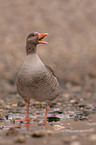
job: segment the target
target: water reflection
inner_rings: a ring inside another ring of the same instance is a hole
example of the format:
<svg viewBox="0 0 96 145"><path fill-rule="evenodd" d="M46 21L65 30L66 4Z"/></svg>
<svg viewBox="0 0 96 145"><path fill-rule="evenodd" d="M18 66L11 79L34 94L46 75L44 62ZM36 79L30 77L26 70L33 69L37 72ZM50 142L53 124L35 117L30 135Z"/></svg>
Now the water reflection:
<svg viewBox="0 0 96 145"><path fill-rule="evenodd" d="M25 122L20 121L16 121L12 123L15 124L17 128L25 127L26 129L26 131L28 131L32 128L33 122L29 122L23 121ZM42 128L43 126L46 130L47 128L47 124L49 123L43 124L43 122L42 122L38 123L38 124L36 122L35 126L36 124L38 125L36 126L40 126Z"/></svg>

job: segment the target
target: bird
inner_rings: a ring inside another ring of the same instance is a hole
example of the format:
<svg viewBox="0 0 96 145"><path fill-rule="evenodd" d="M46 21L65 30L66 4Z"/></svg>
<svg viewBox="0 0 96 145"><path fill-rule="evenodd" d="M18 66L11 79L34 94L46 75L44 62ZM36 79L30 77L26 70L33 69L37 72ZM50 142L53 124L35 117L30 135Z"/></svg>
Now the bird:
<svg viewBox="0 0 96 145"><path fill-rule="evenodd" d="M46 106L46 110L45 117L43 121L44 124L48 123L47 122L47 116L48 112L50 109L50 105L54 99L55 101L55 99L60 96L60 88L59 83L56 77L53 72L53 70L42 62L37 53L37 45L40 44L48 44L48 42L44 41L43 42L44 37L48 35L48 33L31 32L26 39L26 53L27 55L23 64L18 74L17 79L17 91L21 97L23 97L24 100L26 105L26 113L25 118L21 119L21 121L29 121L31 120L29 115L29 111L30 101L32 99L42 102L45 101L47 105Z"/></svg>

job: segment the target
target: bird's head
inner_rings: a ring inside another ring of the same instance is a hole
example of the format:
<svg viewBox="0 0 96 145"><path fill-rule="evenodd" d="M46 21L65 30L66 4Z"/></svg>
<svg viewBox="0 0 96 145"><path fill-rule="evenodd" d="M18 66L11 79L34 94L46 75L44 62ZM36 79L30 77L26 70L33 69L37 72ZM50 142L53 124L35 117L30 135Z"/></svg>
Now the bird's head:
<svg viewBox="0 0 96 145"><path fill-rule="evenodd" d="M49 34L47 33L41 34L37 32L32 32L34 33L30 33L27 38L26 41L26 50L27 54L35 53L36 52L36 48L37 44L49 44L45 41L42 41L43 38Z"/></svg>

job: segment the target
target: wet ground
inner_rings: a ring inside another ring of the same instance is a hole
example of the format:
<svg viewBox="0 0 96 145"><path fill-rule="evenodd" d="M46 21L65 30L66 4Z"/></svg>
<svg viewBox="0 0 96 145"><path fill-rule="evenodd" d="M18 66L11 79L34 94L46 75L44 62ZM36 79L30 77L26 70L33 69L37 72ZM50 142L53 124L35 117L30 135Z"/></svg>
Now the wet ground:
<svg viewBox="0 0 96 145"><path fill-rule="evenodd" d="M91 77L86 76L85 84L81 86L75 85L68 82L64 84L64 88L60 97L55 102L51 104L50 109L47 120L48 122L46 126L42 123L45 113L46 102L41 103L33 100L31 100L30 111L31 122L29 123L15 122L15 120L23 118L25 115L26 108L23 99L16 93L1 95L0 100L0 145L10 144L33 144L37 145L38 144L49 145L67 144L72 145L89 145L91 144L95 145L96 141L96 93L95 88L96 90L96 79Z"/></svg>

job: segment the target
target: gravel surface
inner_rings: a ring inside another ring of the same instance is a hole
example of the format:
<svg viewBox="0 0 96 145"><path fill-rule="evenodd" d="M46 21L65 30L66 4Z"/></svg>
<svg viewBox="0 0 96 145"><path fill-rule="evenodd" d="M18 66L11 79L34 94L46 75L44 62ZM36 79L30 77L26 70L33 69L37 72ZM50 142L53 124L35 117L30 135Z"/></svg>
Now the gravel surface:
<svg viewBox="0 0 96 145"><path fill-rule="evenodd" d="M15 120L23 118L25 116L26 106L25 108L25 103L21 97L17 94L15 93L1 96L0 103L0 144L5 144L5 140L7 140L7 144L17 144L15 143L22 144L29 144L27 143L36 144L36 145L40 142L43 144L54 144L58 145L59 144L64 145L62 144L79 145L89 145L91 144L95 145L96 141L96 114L95 116L96 108L96 94L95 90L96 84L96 80L92 78L87 78L86 84L84 86L80 86L74 85L69 82L68 82L64 85L65 89L62 89L62 93L60 97L55 101L57 102L52 103L50 107L51 107L50 111L49 111L47 119L48 121L47 126L42 123L45 113L46 102L39 102L32 100L31 103L30 108L30 112L31 122L21 123L23 122L15 122ZM90 86L92 85L93 87Z"/></svg>

